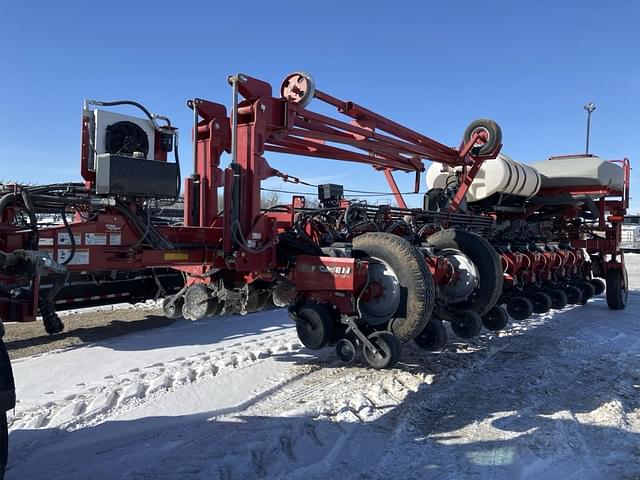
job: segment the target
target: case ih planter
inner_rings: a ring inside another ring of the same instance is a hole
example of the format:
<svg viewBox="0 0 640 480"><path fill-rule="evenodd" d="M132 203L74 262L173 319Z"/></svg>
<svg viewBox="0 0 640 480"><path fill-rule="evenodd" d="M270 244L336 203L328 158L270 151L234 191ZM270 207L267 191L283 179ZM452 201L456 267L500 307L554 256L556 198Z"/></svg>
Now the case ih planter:
<svg viewBox="0 0 640 480"><path fill-rule="evenodd" d="M399 359L401 342L414 341L424 349L440 349L446 342L445 320L460 338L474 337L484 327L494 330L504 328L508 319L503 303L516 319L585 300L604 289L605 278L610 308L625 308L627 280L619 244L621 223L628 204L629 162L621 163L622 183L604 185L593 180L587 170L576 183L553 172L544 174L499 155L502 145L500 127L491 120L476 120L466 129L459 148L449 147L354 103L338 99L317 89L310 75L298 72L286 77L277 96L268 83L242 74L229 77L233 101L229 112L224 105L196 98L186 102L193 113L193 173L184 180L184 219L180 224L160 222L149 212L152 199L177 197L180 176L177 153L177 132L165 117L154 115L134 101L86 102L82 124L81 172L85 183L38 186L12 185L0 198L0 316L6 320L33 320L39 310L47 324L56 325L54 301L70 276L80 272L133 271L166 267L186 274L186 284L178 293L166 297L163 304L167 316L197 319L224 311L244 314L274 304L288 309L302 343L313 350L334 344L338 357L351 362L359 350L374 369L390 367ZM398 206L375 206L343 199L341 185L319 186L319 208L306 208L304 197L295 196L290 204L261 209L261 182L271 176L297 183L297 179L275 169L267 161L268 152L364 163L385 175ZM434 165L423 209L408 208L394 180L393 171L414 172L417 193L425 159ZM74 220L57 226L39 227L34 214L45 209L74 214ZM109 114L93 107L112 107L122 104L137 106L147 115L145 119ZM323 102L337 111L333 117L308 109L312 100ZM221 169L221 154L230 153L230 165ZM167 162L167 152L175 152L175 162ZM41 290L43 280L54 287Z"/></svg>

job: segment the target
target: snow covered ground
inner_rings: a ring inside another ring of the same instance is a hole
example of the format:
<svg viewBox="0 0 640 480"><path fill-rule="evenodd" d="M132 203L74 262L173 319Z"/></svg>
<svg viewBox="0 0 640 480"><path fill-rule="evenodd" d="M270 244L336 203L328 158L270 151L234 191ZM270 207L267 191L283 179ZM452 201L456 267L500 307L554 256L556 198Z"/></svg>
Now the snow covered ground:
<svg viewBox="0 0 640 480"><path fill-rule="evenodd" d="M632 289L625 312L609 311L603 296L591 300L587 306L556 311L513 324L501 334L487 334L467 344L452 337L446 351L434 355L405 347L402 363L392 371L372 371L359 364L347 367L335 360L332 350L312 353L302 348L284 311L271 311L244 317L220 317L197 322L179 321L171 326L17 360L14 365L19 401L14 413L10 412L10 448L9 479L121 479L382 478L432 478L553 479L640 478L640 255L627 256Z"/></svg>

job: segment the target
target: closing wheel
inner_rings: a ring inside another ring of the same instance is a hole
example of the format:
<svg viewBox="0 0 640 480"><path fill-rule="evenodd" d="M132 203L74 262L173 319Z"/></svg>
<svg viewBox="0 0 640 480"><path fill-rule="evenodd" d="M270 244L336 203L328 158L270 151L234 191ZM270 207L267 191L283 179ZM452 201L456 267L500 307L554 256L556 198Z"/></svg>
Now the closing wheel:
<svg viewBox="0 0 640 480"><path fill-rule="evenodd" d="M519 321L524 320L528 318L532 315L533 311L533 304L528 298L521 296L515 296L510 299L507 303L507 311L510 317L514 319Z"/></svg>
<svg viewBox="0 0 640 480"><path fill-rule="evenodd" d="M216 298L212 296L212 291L203 284L193 284L187 288L184 297L184 303L182 307L182 315L185 319L194 320L198 320L202 318L220 313L222 307Z"/></svg>
<svg viewBox="0 0 640 480"><path fill-rule="evenodd" d="M474 233L460 230L446 229L435 233L427 238L426 245L432 247L437 255L442 251L445 257L452 260L452 266L459 269L455 274L451 284L446 286L443 292L450 306L457 310L462 309L471 309L482 315L488 312L496 303L502 292L503 284L503 271L499 255L486 239ZM459 297L466 295L466 299ZM474 287L469 289L470 284Z"/></svg>
<svg viewBox="0 0 640 480"><path fill-rule="evenodd" d="M498 331L504 329L508 325L509 317L507 312L502 306L498 305L494 305L487 313L482 316L482 323L485 328L492 331Z"/></svg>
<svg viewBox="0 0 640 480"><path fill-rule="evenodd" d="M472 155L484 155L490 153L502 143L502 134L501 129L495 121L488 119L479 119L472 122L465 131L464 136L464 143L467 143L475 133L484 133L485 137L483 138L479 138L474 144L471 151Z"/></svg>
<svg viewBox="0 0 640 480"><path fill-rule="evenodd" d="M298 337L303 345L308 348L314 350L320 349L326 346L331 340L333 336L334 326L334 319L327 307L320 304L307 303L296 313L290 314L296 323L296 330Z"/></svg>
<svg viewBox="0 0 640 480"><path fill-rule="evenodd" d="M373 368L378 369L390 368L398 361L400 354L400 342L394 335L389 332L378 331L373 333L367 337L375 347L377 351L372 351L365 344L363 350L364 356L368 364Z"/></svg>
<svg viewBox="0 0 640 480"><path fill-rule="evenodd" d="M182 309L184 302L183 297L170 296L163 299L162 306L163 312L166 317L170 319L176 319L182 317Z"/></svg>
<svg viewBox="0 0 640 480"><path fill-rule="evenodd" d="M478 336L482 329L482 320L480 315L476 312L472 310L460 310L454 312L450 321L452 330L459 338L468 339Z"/></svg>
<svg viewBox="0 0 640 480"><path fill-rule="evenodd" d="M356 353L356 349L354 344L350 340L346 338L341 338L336 344L336 354L340 360L346 363L350 363L355 359Z"/></svg>
<svg viewBox="0 0 640 480"><path fill-rule="evenodd" d="M357 305L364 321L380 330L389 330L402 341L409 341L421 332L431 317L435 296L433 280L422 255L415 247L401 237L387 233L376 232L364 234L353 239L353 256L365 260L369 263L368 283L366 290L361 293Z"/></svg>
<svg viewBox="0 0 640 480"><path fill-rule="evenodd" d="M580 304L582 301L582 290L575 286L571 285L564 288L564 292L566 293L567 297L568 304L573 305Z"/></svg>
<svg viewBox="0 0 640 480"><path fill-rule="evenodd" d="M552 289L547 292L551 299L551 307L554 309L561 309L567 306L568 300L567 294L563 290L559 289Z"/></svg>
<svg viewBox="0 0 640 480"><path fill-rule="evenodd" d="M530 294L529 297L533 305L533 312L539 314L547 313L551 308L552 302L551 298L548 294L543 292L538 291Z"/></svg>
<svg viewBox="0 0 640 480"><path fill-rule="evenodd" d="M595 295L601 295L605 290L605 283L602 279L596 278L594 278L589 281L594 287L595 291Z"/></svg>
<svg viewBox="0 0 640 480"><path fill-rule="evenodd" d="M295 72L286 76L282 83L280 92L282 98L286 99L289 102L297 104L304 108L314 98L315 90L315 83L312 77L308 74L304 72Z"/></svg>
<svg viewBox="0 0 640 480"><path fill-rule="evenodd" d="M588 281L585 280L576 282L575 286L579 288L582 294L582 298L579 303L583 305L587 303L589 299L595 295L595 287Z"/></svg>
<svg viewBox="0 0 640 480"><path fill-rule="evenodd" d="M628 295L628 277L626 267L622 266L622 269L608 269L606 277L606 293L607 303L610 309L617 310L623 310L626 306Z"/></svg>
<svg viewBox="0 0 640 480"><path fill-rule="evenodd" d="M429 351L438 351L444 348L447 343L447 332L442 320L436 318L432 318L423 330L414 340L415 344L420 348Z"/></svg>

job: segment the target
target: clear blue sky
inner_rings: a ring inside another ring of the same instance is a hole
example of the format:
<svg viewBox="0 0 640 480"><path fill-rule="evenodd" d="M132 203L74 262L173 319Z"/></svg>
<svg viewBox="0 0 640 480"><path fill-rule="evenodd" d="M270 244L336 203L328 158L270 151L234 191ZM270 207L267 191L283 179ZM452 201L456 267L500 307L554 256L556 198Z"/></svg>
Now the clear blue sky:
<svg viewBox="0 0 640 480"><path fill-rule="evenodd" d="M79 126L83 98L109 99L130 98L143 102L152 111L169 115L182 130L183 171L189 168L190 115L184 100L196 96L228 104L231 92L225 80L229 73L243 72L266 79L277 87L286 73L301 69L312 73L319 88L338 97L352 99L447 144L457 145L467 123L478 117L494 118L503 128L504 151L520 161L534 162L555 154L581 152L584 148L585 113L582 107L588 100L597 102L592 129L592 151L608 158L627 157L639 161L640 116L640 2L572 1L362 1L204 2L132 1L27 1L1 0L0 11L0 179L39 182L74 180L79 179ZM368 167L316 159L271 157L272 166L315 182L330 181L347 184L353 189L387 189L384 179ZM402 189L411 189L412 177L398 173ZM640 172L634 171L632 192L640 192ZM632 208L640 212L640 193Z"/></svg>

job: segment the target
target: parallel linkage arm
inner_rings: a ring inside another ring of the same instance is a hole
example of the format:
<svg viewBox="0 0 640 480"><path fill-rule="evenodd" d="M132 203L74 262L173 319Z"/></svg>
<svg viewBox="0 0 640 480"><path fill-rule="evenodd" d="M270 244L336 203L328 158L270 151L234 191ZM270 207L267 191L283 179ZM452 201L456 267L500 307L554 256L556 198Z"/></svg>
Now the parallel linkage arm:
<svg viewBox="0 0 640 480"><path fill-rule="evenodd" d="M463 166L463 177L468 184L477 171L477 167L468 173L466 167L477 165L487 159L496 157L502 145L497 145L492 152L482 155L471 155L471 149L476 145L485 143L488 139L486 131L479 129L457 149L440 143L351 101L343 101L317 89L312 79L307 74L297 72L286 77L281 88L281 99L285 104L283 128L265 138L263 148L267 151L363 163L383 172L400 207L405 205L391 171L416 172L415 191L418 192L420 173L424 171L424 160L434 161L452 167ZM254 101L269 92L265 87L266 83L242 74L235 77L244 79L239 92L249 101L242 109L246 112L259 103ZM336 108L337 112L353 120L349 122L331 117L306 109L307 104L314 98Z"/></svg>

